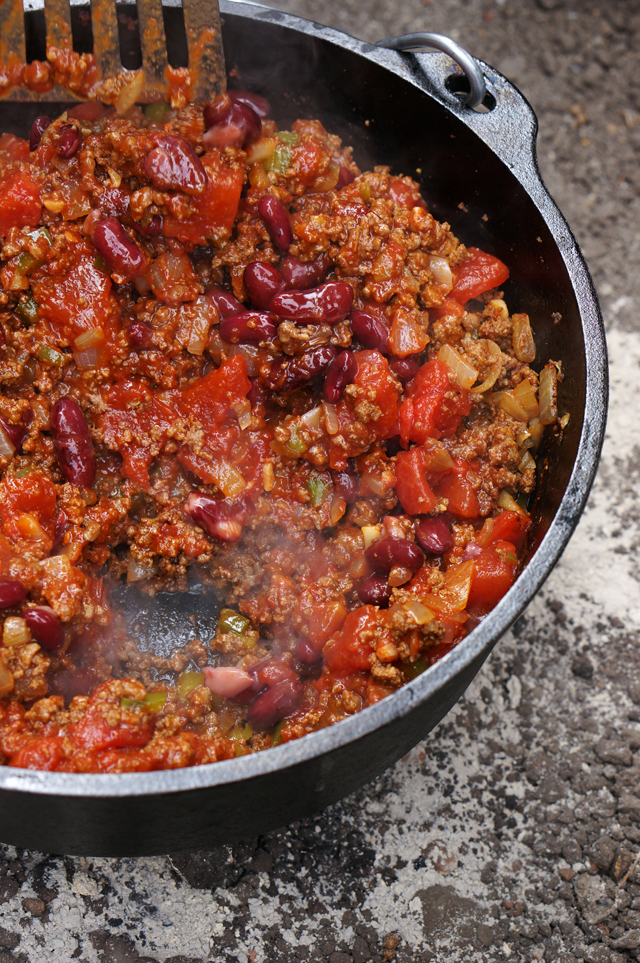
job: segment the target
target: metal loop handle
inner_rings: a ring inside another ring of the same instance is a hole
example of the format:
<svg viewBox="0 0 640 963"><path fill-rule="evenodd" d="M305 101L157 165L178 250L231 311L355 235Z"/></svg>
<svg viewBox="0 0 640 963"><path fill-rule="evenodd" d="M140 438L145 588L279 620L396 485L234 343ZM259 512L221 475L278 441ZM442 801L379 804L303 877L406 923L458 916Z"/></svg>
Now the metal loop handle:
<svg viewBox="0 0 640 963"><path fill-rule="evenodd" d="M470 108L477 109L482 105L487 92L484 76L475 58L463 47L455 41L442 34L426 32L418 32L385 39L377 42L376 46L384 47L400 51L419 51L430 48L447 53L461 68L469 81L470 91L463 99Z"/></svg>

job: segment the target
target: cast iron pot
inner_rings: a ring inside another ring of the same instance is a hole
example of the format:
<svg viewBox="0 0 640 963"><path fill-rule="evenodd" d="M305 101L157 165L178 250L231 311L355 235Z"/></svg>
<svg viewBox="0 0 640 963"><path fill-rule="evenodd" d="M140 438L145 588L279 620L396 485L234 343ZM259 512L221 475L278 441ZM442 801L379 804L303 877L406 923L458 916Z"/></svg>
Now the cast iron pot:
<svg viewBox="0 0 640 963"><path fill-rule="evenodd" d="M571 416L562 438L550 438L538 462L542 467L533 513L535 521L526 567L511 590L478 628L444 659L391 697L334 726L265 752L207 766L141 774L81 775L0 768L0 837L8 843L49 852L94 855L151 854L220 844L273 829L312 814L366 783L400 758L440 721L471 681L501 635L521 613L555 565L577 523L593 480L603 438L607 397L606 347L596 296L586 266L571 231L541 182L535 156L536 118L526 101L505 78L481 62L487 87L486 112L474 112L454 93L464 88L464 76L444 53L413 55L374 47L335 31L260 6L222 1L227 69L233 72L234 84L267 95L282 128L299 116L319 119L352 146L361 169L379 163L420 180L429 209L467 243L489 251L508 263L512 273L505 292L511 311L528 311L536 334L539 364L562 359L561 412ZM173 626L183 626L191 610L212 617L212 599L197 594L159 599L148 618L160 628L154 642L167 641ZM0 127L27 130L26 107L0 106Z"/></svg>

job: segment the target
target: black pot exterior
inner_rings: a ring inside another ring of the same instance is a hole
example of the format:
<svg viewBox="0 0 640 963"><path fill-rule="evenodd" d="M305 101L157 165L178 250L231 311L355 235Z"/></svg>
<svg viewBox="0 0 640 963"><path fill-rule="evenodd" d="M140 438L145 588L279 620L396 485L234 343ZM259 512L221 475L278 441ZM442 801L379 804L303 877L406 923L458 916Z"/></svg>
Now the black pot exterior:
<svg viewBox="0 0 640 963"><path fill-rule="evenodd" d="M534 532L527 566L512 589L481 625L444 659L390 698L333 727L269 751L226 762L176 771L113 775L79 775L0 768L0 836L5 842L49 852L90 855L142 855L224 843L290 823L321 809L367 782L401 757L438 723L472 680L497 640L526 606L558 560L582 512L595 472L604 434L607 393L606 347L596 296L575 239L540 180L535 157L536 120L528 104L512 85L488 66L482 64L494 110L475 114L448 90L459 86L459 73L444 54L410 55L376 48L339 33L266 8L222 0L225 52L235 84L269 96L282 128L299 116L318 118L355 148L355 158L362 167L385 164L420 181L430 210L465 240L501 257L511 268L507 299L511 310L529 312L536 332L539 362L562 361L564 377L560 405L571 417L562 438L547 441L534 512Z"/></svg>

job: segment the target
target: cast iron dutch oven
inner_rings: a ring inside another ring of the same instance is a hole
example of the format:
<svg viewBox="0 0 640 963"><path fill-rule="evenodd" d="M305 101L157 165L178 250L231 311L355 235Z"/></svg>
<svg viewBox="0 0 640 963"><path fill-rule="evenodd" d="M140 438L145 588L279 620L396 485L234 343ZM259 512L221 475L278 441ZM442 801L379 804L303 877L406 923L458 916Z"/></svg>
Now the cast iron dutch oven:
<svg viewBox="0 0 640 963"><path fill-rule="evenodd" d="M299 116L317 118L354 148L361 169L383 163L420 181L429 209L467 243L491 252L510 265L507 299L511 310L529 312L536 335L539 364L562 359L561 412L571 416L561 438L547 441L533 512L535 521L526 568L501 603L453 652L391 697L334 726L269 751L201 767L141 774L76 775L0 768L0 837L8 843L50 852L91 855L150 854L220 844L285 825L321 809L367 782L398 760L438 723L467 687L501 635L521 613L555 565L577 523L593 480L603 438L607 397L606 351L602 323L592 282L571 231L541 182L535 155L536 119L526 100L501 74L479 62L487 88L484 113L472 110L458 95L465 87L465 74L443 53L415 55L372 46L338 32L257 5L222 1L223 33L228 71L233 71L233 85L267 95L282 128ZM212 615L212 599L190 594L158 600L149 618L166 645L169 625L183 626L190 611ZM0 128L15 129L15 105L0 106Z"/></svg>

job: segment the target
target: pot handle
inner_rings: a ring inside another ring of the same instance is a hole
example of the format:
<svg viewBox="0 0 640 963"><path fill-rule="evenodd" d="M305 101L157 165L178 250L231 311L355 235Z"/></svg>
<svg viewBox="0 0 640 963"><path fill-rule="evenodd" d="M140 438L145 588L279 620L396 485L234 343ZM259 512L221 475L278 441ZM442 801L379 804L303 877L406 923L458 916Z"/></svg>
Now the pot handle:
<svg viewBox="0 0 640 963"><path fill-rule="evenodd" d="M467 78L470 87L469 92L461 98L470 108L476 110L481 107L485 99L487 92L484 76L477 61L464 47L445 35L428 32L418 32L385 39L377 42L375 46L401 51L422 51L430 49L447 53L460 66Z"/></svg>

